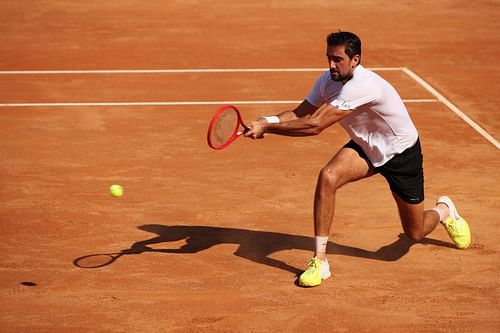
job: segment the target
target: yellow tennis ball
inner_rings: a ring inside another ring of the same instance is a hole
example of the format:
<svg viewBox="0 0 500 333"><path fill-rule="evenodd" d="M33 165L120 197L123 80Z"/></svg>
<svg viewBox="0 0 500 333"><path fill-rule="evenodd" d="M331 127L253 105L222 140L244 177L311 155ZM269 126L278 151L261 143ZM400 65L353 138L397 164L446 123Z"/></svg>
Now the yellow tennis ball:
<svg viewBox="0 0 500 333"><path fill-rule="evenodd" d="M121 197L123 195L124 191L122 187L122 186L115 184L113 185L111 185L109 189L111 195L115 197Z"/></svg>

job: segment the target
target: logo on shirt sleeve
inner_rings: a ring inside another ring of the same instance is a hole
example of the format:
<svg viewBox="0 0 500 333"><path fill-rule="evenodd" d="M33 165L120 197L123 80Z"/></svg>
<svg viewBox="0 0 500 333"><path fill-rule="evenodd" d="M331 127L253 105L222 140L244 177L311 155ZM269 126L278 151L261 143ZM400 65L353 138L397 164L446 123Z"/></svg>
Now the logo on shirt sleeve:
<svg viewBox="0 0 500 333"><path fill-rule="evenodd" d="M346 101L338 99L335 99L335 100L331 102L331 106L332 105L338 109L342 111L347 111L352 109L350 103Z"/></svg>

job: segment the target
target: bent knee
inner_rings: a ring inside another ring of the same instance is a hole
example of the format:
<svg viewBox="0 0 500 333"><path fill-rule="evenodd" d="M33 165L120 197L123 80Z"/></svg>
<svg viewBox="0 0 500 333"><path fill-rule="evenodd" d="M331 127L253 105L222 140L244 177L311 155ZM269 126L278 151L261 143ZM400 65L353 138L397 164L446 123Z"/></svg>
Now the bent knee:
<svg viewBox="0 0 500 333"><path fill-rule="evenodd" d="M340 179L337 172L336 172L330 167L327 166L322 169L321 170L319 177L319 179L322 185L326 185L326 186L335 188L339 187L340 181Z"/></svg>
<svg viewBox="0 0 500 333"><path fill-rule="evenodd" d="M422 240L425 236L423 230L405 230L405 233L408 238L413 241L418 242Z"/></svg>

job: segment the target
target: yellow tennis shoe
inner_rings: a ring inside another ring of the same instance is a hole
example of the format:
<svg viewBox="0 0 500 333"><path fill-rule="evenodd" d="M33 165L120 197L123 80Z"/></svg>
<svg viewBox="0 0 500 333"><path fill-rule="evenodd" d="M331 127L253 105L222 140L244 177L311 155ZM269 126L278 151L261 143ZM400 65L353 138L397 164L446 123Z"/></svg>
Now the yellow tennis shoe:
<svg viewBox="0 0 500 333"><path fill-rule="evenodd" d="M317 257L313 257L309 263L307 268L300 276L298 282L300 286L305 287L312 287L320 285L322 281L330 277L331 275L328 262L327 260L323 261L318 259Z"/></svg>
<svg viewBox="0 0 500 333"><path fill-rule="evenodd" d="M469 226L466 220L458 214L458 212L450 197L443 196L437 199L437 203L443 203L448 206L449 210L449 216L443 221L441 223L456 246L460 249L465 249L469 247L471 242L471 235Z"/></svg>

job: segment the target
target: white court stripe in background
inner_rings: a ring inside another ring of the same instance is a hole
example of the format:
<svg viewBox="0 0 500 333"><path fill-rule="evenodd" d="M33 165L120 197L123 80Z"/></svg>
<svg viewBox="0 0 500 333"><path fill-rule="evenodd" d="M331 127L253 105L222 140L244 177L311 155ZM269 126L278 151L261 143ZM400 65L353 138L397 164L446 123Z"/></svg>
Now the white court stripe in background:
<svg viewBox="0 0 500 333"><path fill-rule="evenodd" d="M100 74L166 74L211 73L248 73L271 72L323 72L327 70L327 68L250 68L246 69L242 68L235 68L231 69L135 69L125 70L121 69L103 70L22 70L0 71L0 75L62 75L85 74L93 75ZM400 71L404 68L396 67L385 67L383 68L370 68L371 70L378 71Z"/></svg>
<svg viewBox="0 0 500 333"><path fill-rule="evenodd" d="M302 102L302 100L265 100L261 101L249 100L243 101L180 101L164 102L160 101L156 102L65 102L31 103L0 103L0 107L92 107L121 106L185 106L208 105L221 105L225 104L244 105L287 104L298 104ZM436 99L410 99L406 100L402 100L406 103L427 103L440 102Z"/></svg>
<svg viewBox="0 0 500 333"><path fill-rule="evenodd" d="M327 69L324 68L233 68L231 69L136 69L125 70L121 69L103 70L24 70L0 71L0 75L76 75L121 74L166 74L199 73L240 73L279 72L322 72ZM148 106L191 105L237 104L293 104L301 101L215 101L213 102L106 102L84 103L77 102L59 103L0 103L0 107L67 107L90 106ZM406 67L375 67L370 69L377 71L402 71L414 80L426 90L438 99L413 99L405 100L406 103L416 103L441 102L470 126L477 132L491 143L498 149L500 149L500 143L484 129L436 90L427 82L408 68Z"/></svg>
<svg viewBox="0 0 500 333"><path fill-rule="evenodd" d="M498 149L500 149L500 143L494 138L484 129L478 124L447 99L435 89L427 82L411 70L407 68L402 68L403 73L404 72L418 83L425 89L434 96L442 103L448 107L452 111L476 131L491 143Z"/></svg>

